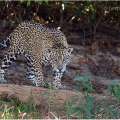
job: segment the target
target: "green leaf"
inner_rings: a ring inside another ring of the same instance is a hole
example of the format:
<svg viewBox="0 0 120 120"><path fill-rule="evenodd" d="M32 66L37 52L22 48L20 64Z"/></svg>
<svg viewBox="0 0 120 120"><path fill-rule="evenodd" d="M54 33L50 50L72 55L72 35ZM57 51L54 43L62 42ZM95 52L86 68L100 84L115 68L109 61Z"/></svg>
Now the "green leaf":
<svg viewBox="0 0 120 120"><path fill-rule="evenodd" d="M84 96L85 100L88 101L94 101L96 98L96 96L92 97L88 96Z"/></svg>
<svg viewBox="0 0 120 120"><path fill-rule="evenodd" d="M28 108L26 104L23 104L23 109L26 110L24 111L28 113Z"/></svg>
<svg viewBox="0 0 120 120"><path fill-rule="evenodd" d="M29 107L29 111L30 113L33 112L33 104L30 103Z"/></svg>
<svg viewBox="0 0 120 120"><path fill-rule="evenodd" d="M45 92L41 95L43 96L48 95L52 96L52 93L50 92Z"/></svg>
<svg viewBox="0 0 120 120"><path fill-rule="evenodd" d="M50 0L44 0L45 3L48 4L48 1Z"/></svg>
<svg viewBox="0 0 120 120"><path fill-rule="evenodd" d="M82 113L83 111L80 107L76 107L74 110L74 113L78 113L78 112Z"/></svg>
<svg viewBox="0 0 120 120"><path fill-rule="evenodd" d="M66 100L65 105L67 109L67 116L68 114L69 118L72 113L72 107L69 102L70 101L67 101Z"/></svg>
<svg viewBox="0 0 120 120"><path fill-rule="evenodd" d="M86 102L88 103L84 105L84 110L88 113L86 114L91 114L92 106L93 108L93 103L91 102Z"/></svg>
<svg viewBox="0 0 120 120"><path fill-rule="evenodd" d="M120 84L120 81L116 80L112 80L108 85L108 88L111 88L111 86L114 86L118 84L119 82Z"/></svg>
<svg viewBox="0 0 120 120"><path fill-rule="evenodd" d="M98 5L98 6L100 9L104 7L104 5L101 1Z"/></svg>
<svg viewBox="0 0 120 120"><path fill-rule="evenodd" d="M91 18L94 19L95 17L95 11L92 11L92 13Z"/></svg>
<svg viewBox="0 0 120 120"><path fill-rule="evenodd" d="M91 6L91 11L94 12L95 12L95 10L93 6Z"/></svg>
<svg viewBox="0 0 120 120"><path fill-rule="evenodd" d="M120 82L118 81L114 81L116 80L113 81L108 84L108 88L110 92L111 95L114 95L114 97L117 97L115 98L120 99Z"/></svg>
<svg viewBox="0 0 120 120"><path fill-rule="evenodd" d="M90 1L87 1L87 2L84 7L84 9L87 9L90 5Z"/></svg>
<svg viewBox="0 0 120 120"><path fill-rule="evenodd" d="M36 2L34 3L38 2L38 0L33 0Z"/></svg>
<svg viewBox="0 0 120 120"><path fill-rule="evenodd" d="M89 80L90 76L80 76L82 77L78 77L74 78L74 81L78 81L87 82Z"/></svg>
<svg viewBox="0 0 120 120"><path fill-rule="evenodd" d="M28 6L30 6L31 0L28 0L27 5Z"/></svg>
<svg viewBox="0 0 120 120"><path fill-rule="evenodd" d="M79 91L82 89L78 86L76 86L72 89Z"/></svg>
<svg viewBox="0 0 120 120"><path fill-rule="evenodd" d="M24 0L20 0L21 4Z"/></svg>
<svg viewBox="0 0 120 120"><path fill-rule="evenodd" d="M113 109L111 113L114 118L117 118L118 114L119 116L119 111L118 110L114 110L113 112Z"/></svg>
<svg viewBox="0 0 120 120"><path fill-rule="evenodd" d="M42 2L46 2L44 3L48 4L49 0L33 0L37 3L42 4Z"/></svg>
<svg viewBox="0 0 120 120"><path fill-rule="evenodd" d="M86 106L85 104L84 109L87 113L87 114L91 114L91 107L87 105Z"/></svg>
<svg viewBox="0 0 120 120"><path fill-rule="evenodd" d="M23 111L23 104L20 104L18 108L20 111Z"/></svg>
<svg viewBox="0 0 120 120"><path fill-rule="evenodd" d="M43 0L33 0L37 3L42 4Z"/></svg>
<svg viewBox="0 0 120 120"><path fill-rule="evenodd" d="M9 98L7 99L15 105L16 104L14 100L15 99Z"/></svg>
<svg viewBox="0 0 120 120"><path fill-rule="evenodd" d="M81 106L85 104L86 103L81 101L79 104L79 106Z"/></svg>
<svg viewBox="0 0 120 120"><path fill-rule="evenodd" d="M78 98L76 98L72 99L72 101L70 103L71 107L72 106L78 101Z"/></svg>
<svg viewBox="0 0 120 120"><path fill-rule="evenodd" d="M89 91L87 87L83 86L82 88L82 92L84 92L88 93L88 91Z"/></svg>
<svg viewBox="0 0 120 120"><path fill-rule="evenodd" d="M89 91L93 92L94 90L92 87L92 85L86 84L84 84L84 88L85 87L87 91Z"/></svg>

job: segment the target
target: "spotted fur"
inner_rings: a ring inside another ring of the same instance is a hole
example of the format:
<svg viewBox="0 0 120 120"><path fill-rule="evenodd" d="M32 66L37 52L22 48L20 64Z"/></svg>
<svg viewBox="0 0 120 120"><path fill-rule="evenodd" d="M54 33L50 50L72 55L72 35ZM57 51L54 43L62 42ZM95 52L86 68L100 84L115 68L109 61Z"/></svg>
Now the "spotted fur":
<svg viewBox="0 0 120 120"><path fill-rule="evenodd" d="M28 70L28 74L27 74L30 81L37 86L41 86L45 87L46 86L43 81L42 65L51 65L53 70L53 81L52 83L53 87L60 89L64 89L64 86L61 85L61 78L63 73L66 69L66 66L70 60L70 55L73 49L74 48L68 48L68 44L67 43L66 38L63 33L59 30L54 28L50 28L44 25L44 24L28 22L23 22L17 26L14 30L7 38L7 39L0 43L0 49L2 49L8 46L9 46L9 48L8 52L5 56L0 70L0 82L6 82L6 80L4 78L5 70L11 65L12 61L16 60L16 59L20 54L24 54L30 64L29 63Z"/></svg>

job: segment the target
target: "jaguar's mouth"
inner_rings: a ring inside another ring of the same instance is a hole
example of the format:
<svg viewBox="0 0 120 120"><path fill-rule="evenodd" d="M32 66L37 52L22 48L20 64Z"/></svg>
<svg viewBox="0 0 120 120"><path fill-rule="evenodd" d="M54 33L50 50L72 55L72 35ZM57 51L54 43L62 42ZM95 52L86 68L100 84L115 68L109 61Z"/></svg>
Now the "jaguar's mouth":
<svg viewBox="0 0 120 120"><path fill-rule="evenodd" d="M63 74L63 72L61 72L53 71L53 76L57 76L60 77L58 76Z"/></svg>

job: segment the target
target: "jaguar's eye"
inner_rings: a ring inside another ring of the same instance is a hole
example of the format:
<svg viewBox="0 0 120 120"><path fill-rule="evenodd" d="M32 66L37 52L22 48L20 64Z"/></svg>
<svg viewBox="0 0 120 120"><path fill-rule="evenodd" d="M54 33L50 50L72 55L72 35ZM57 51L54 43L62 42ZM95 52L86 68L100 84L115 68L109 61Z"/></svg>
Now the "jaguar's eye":
<svg viewBox="0 0 120 120"><path fill-rule="evenodd" d="M66 59L64 59L61 61L66 62Z"/></svg>
<svg viewBox="0 0 120 120"><path fill-rule="evenodd" d="M57 59L53 60L56 62L57 62Z"/></svg>
<svg viewBox="0 0 120 120"><path fill-rule="evenodd" d="M65 62L69 62L69 57L67 56L65 57L64 57L62 61L65 63Z"/></svg>

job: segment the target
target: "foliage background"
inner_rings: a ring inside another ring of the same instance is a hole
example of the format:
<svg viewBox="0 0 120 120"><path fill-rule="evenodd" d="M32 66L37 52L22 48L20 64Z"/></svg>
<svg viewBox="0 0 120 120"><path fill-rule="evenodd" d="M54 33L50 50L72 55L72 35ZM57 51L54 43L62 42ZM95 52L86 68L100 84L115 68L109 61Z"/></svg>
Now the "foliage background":
<svg viewBox="0 0 120 120"><path fill-rule="evenodd" d="M38 0L30 1L32 0L23 1L25 0L21 0L19 1L0 1L0 21L3 29L4 28L8 27L10 28L14 27L19 23L25 20L47 24L51 27L59 27L66 33L69 31L76 32L80 33L82 37L84 40L88 38L95 40L96 40L97 35L96 37L97 28L101 26L102 24L103 29L108 29L109 33L114 35L118 40L120 38L117 33L109 32L112 31L108 26L111 26L111 28L115 28L118 31L120 31L120 2L118 1L50 1L46 0L40 1L42 0Z"/></svg>

